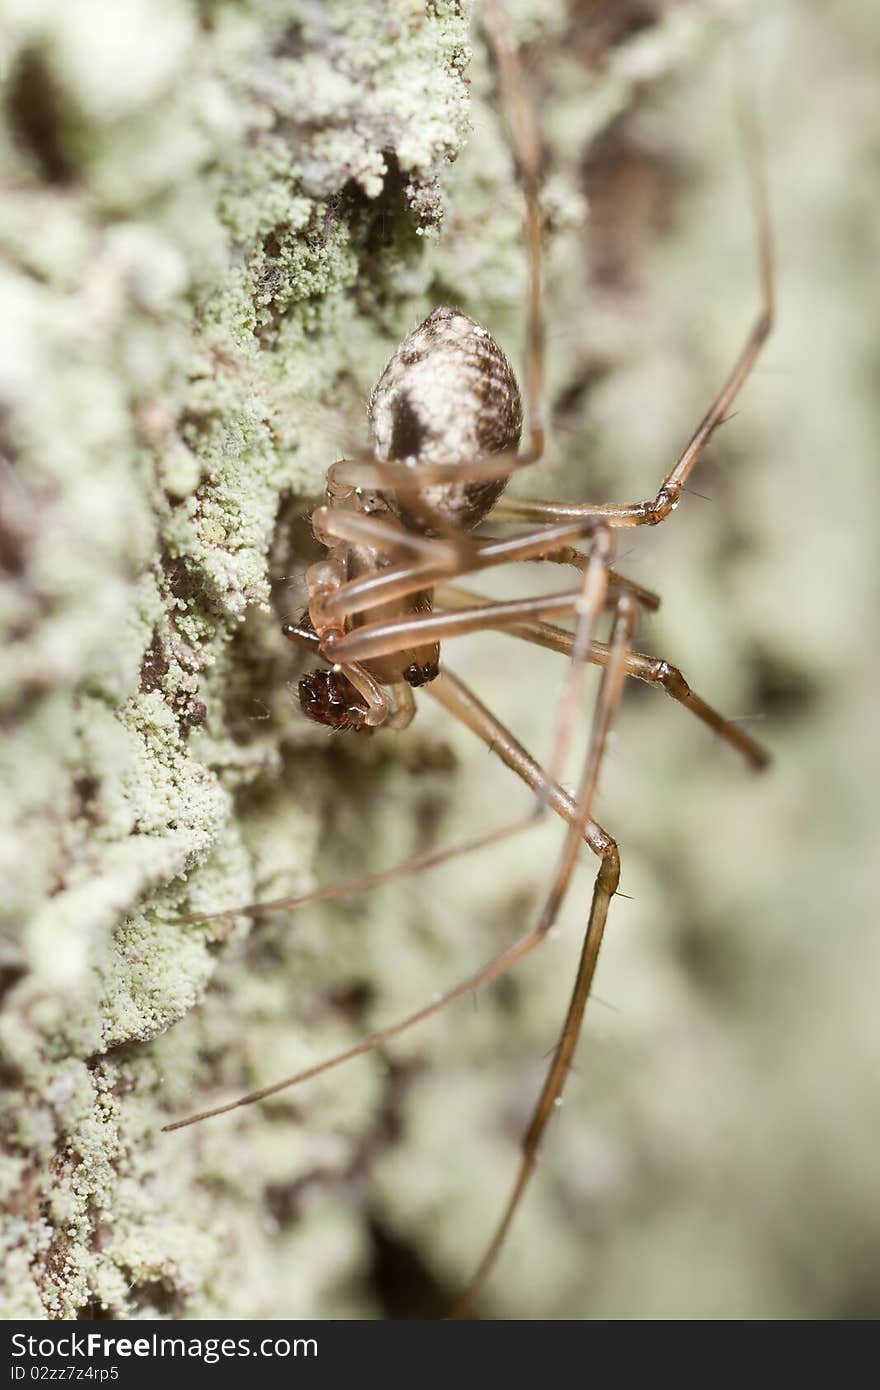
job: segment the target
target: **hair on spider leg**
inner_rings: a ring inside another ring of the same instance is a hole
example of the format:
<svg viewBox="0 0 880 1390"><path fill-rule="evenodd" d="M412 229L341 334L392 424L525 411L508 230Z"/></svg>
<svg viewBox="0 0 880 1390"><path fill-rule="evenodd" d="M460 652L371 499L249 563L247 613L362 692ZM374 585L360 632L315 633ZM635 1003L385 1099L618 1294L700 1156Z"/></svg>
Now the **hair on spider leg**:
<svg viewBox="0 0 880 1390"><path fill-rule="evenodd" d="M709 440L727 419L770 331L774 314L773 253L763 174L750 165L760 273L760 305L737 359L713 401L652 495L635 502L561 503L536 497L503 495L510 476L533 468L544 457L548 414L545 369L543 147L529 97L527 71L500 0L485 0L481 15L523 200L523 237L527 274L522 392L507 356L488 329L454 307L438 306L398 345L370 395L371 445L329 465L324 502L313 512L313 529L323 555L306 570L307 609L299 622L284 622L281 634L319 664L301 678L297 690L302 715L330 734L404 731L417 714L417 698L427 695L532 791L531 812L450 846L304 894L227 909L194 920L283 911L363 892L513 838L551 813L562 822L562 845L537 912L530 914L520 935L465 977L433 992L427 1002L326 1059L229 1102L178 1119L164 1127L171 1131L259 1102L377 1049L458 1001L501 979L551 937L569 893L583 845L594 855L596 867L567 1011L523 1139L515 1175L494 1232L452 1316L468 1317L492 1272L535 1169L548 1121L560 1106L582 1029L609 912L619 892L621 865L618 842L593 818L601 771L615 761L614 727L625 686L635 679L665 691L757 770L768 756L743 730L693 691L677 668L634 647L640 617L660 599L613 569L618 531L659 525L671 517ZM461 635L504 634L516 673L528 674L528 646L543 646L563 656L550 760L541 765L470 687L445 665L446 645ZM572 588L499 601L455 587L461 578L521 563L553 565L576 550L582 556ZM573 790L560 785L561 769L580 724L583 683L588 665L600 667L586 741ZM572 620L571 631L554 625L557 618ZM514 534L484 528L519 526Z"/></svg>

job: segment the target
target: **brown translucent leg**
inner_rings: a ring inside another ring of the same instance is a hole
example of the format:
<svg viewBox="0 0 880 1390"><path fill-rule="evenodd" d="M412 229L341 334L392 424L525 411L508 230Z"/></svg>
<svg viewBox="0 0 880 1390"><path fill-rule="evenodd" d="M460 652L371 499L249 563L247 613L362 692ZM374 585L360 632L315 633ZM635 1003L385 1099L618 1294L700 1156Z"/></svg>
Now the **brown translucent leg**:
<svg viewBox="0 0 880 1390"><path fill-rule="evenodd" d="M408 529L395 520L345 508L324 506L316 509L311 516L312 528L317 539L330 548L340 543L370 547L386 555L414 555L418 561L440 571L454 571L460 562L462 551L474 548L468 537L463 546L457 546L446 541L429 538Z"/></svg>
<svg viewBox="0 0 880 1390"><path fill-rule="evenodd" d="M411 464L377 458L371 449L365 448L331 465L328 470L325 490L328 505L335 508L358 492L381 503L387 493L406 492L430 483L453 483L480 480L497 481L534 462L531 454L497 453L458 462L433 463L420 461L415 471Z"/></svg>
<svg viewBox="0 0 880 1390"><path fill-rule="evenodd" d="M327 559L311 566L307 572L308 596L308 614L313 630L298 624L285 623L282 627L283 634L292 642L309 647L316 647L319 654L326 659L323 647L342 632L328 628L322 613L322 604L339 586L344 569L344 561L341 556L330 554ZM362 697L367 707L365 722L370 728L378 728L386 724L392 727L405 727L411 720L415 710L411 700L406 700L401 708L393 708L381 683L357 660L344 661L344 657L333 663L335 668L354 688Z"/></svg>
<svg viewBox="0 0 880 1390"><path fill-rule="evenodd" d="M551 781L556 781L561 775L578 719L578 707L585 677L586 662L598 621L605 609L609 583L609 564L614 548L613 532L603 527L598 529L591 543L589 557L584 566L581 593L574 610L575 623L566 678L560 698L553 743L548 764L548 774ZM539 792L538 809L543 808L543 794Z"/></svg>
<svg viewBox="0 0 880 1390"><path fill-rule="evenodd" d="M322 640L322 654L330 661L367 661L413 646L424 646L471 633L514 625L521 619L567 616L575 612L582 597L582 589L553 594L487 604L481 607L455 613L433 613L387 620L355 629L338 637L331 633Z"/></svg>
<svg viewBox="0 0 880 1390"><path fill-rule="evenodd" d="M589 538L598 529L595 522L574 520L508 537L492 537L459 545L453 564L425 563L403 564L374 571L336 586L323 600L322 608L327 624L342 627L345 619L356 614L360 616L379 606L431 587L440 580L516 562L547 558L559 550L567 557L574 555L570 542Z"/></svg>
<svg viewBox="0 0 880 1390"><path fill-rule="evenodd" d="M482 22L497 65L499 85L524 198L524 236L528 275L524 388L530 447L522 454L493 455L459 464L419 465L418 475L419 488L431 482L498 480L538 461L544 454L547 414L544 369L545 324L543 278L543 248L544 224L540 201L542 166L541 145L515 44L503 8L493 0L486 0ZM361 457L337 466L339 480L357 477L357 485L381 491L394 490L404 494L414 487L413 471L404 464Z"/></svg>
<svg viewBox="0 0 880 1390"><path fill-rule="evenodd" d="M541 144L531 104L527 94L521 65L506 13L497 0L484 0L483 25L496 62L500 90L524 197L524 238L527 258L528 280L524 385L530 436L529 462L537 461L543 455L546 430L546 396L544 376L545 325L543 279L543 216L540 203L542 168Z"/></svg>
<svg viewBox="0 0 880 1390"><path fill-rule="evenodd" d="M638 603L642 611L655 612L660 609L662 603L661 596L612 568L608 572L609 594L614 597L624 592L629 593ZM536 562L549 562L572 567L582 571L589 558L584 552L568 547L562 547L545 556L536 557Z"/></svg>
<svg viewBox="0 0 880 1390"><path fill-rule="evenodd" d="M551 785L557 781L563 767L577 719L577 709L584 678L584 667L597 623L605 610L609 581L609 561L613 548L612 533L605 528L597 528L591 538L589 552L584 559L582 585L576 596L568 595L561 599L561 611L569 612L575 617L575 630L571 635L570 662L564 687L560 698L554 738L545 781ZM537 611L547 612L546 599L542 597L536 600L518 600L507 603L486 603L479 609L472 609L453 615L435 614L437 641L442 641L455 634L467 630L467 625L477 619L481 627L471 627L471 631L495 626L523 613L523 605L537 604ZM365 638L367 645L398 644L402 630L401 620L393 619L388 623L357 629L357 634L370 634ZM544 792L539 790L537 814L542 812ZM419 618L403 619L403 628L423 620ZM550 600L554 604L560 601L557 595ZM340 643L344 649L348 636Z"/></svg>
<svg viewBox="0 0 880 1390"><path fill-rule="evenodd" d="M439 866L455 858L481 850L533 827L537 817L532 813L520 819L458 844L423 854L376 872L324 886L308 893L249 903L214 913L194 915L181 920L191 923L225 920L239 916L259 916L282 911L291 913L299 908L364 892L399 878L411 876ZM559 786L548 791L548 802L557 813L568 819L574 817L574 800ZM249 1102L253 1097L246 1097L240 1102L201 1114L165 1127L171 1130Z"/></svg>
<svg viewBox="0 0 880 1390"><path fill-rule="evenodd" d="M531 452L516 454L512 452L492 454L455 463L439 463L419 462L415 478L412 465L390 460L379 460L367 451L355 460L346 461L360 470L362 486L371 488L378 494L393 492L405 493L429 483L455 483L477 481L495 481L506 478L535 462Z"/></svg>
<svg viewBox="0 0 880 1390"><path fill-rule="evenodd" d="M576 799L558 784L551 782L541 765L479 699L465 682L445 666L439 677L422 690L474 733L486 746L495 755L529 787L540 794L539 799L571 826L578 827L584 842L593 853L603 858L616 851L614 843L600 825L591 819L583 820ZM535 817L529 817L528 824L532 824Z"/></svg>
<svg viewBox="0 0 880 1390"><path fill-rule="evenodd" d="M771 761L769 753L732 721L724 717L692 690L681 671L663 659L636 652L627 652L625 664L628 676L662 688L674 700L690 711L717 734L726 743L744 756L755 770L765 769ZM573 646L573 635L564 629L542 621L527 621L504 628L511 635L570 657ZM464 610L487 603L485 597L450 585L443 585L437 589L435 598L442 607ZM592 640L585 659L590 663L601 666L607 665L610 650L607 644Z"/></svg>
<svg viewBox="0 0 880 1390"><path fill-rule="evenodd" d="M773 326L775 314L774 261L771 225L762 168L753 135L749 137L748 170L755 209L761 294L760 311L730 374L665 478L654 499L630 504L557 504L538 500L501 498L493 510L493 518L532 523L589 517L615 527L659 524L676 508L688 478L712 434L725 419L751 371ZM523 456L505 455L491 456L453 466L453 473L440 465L420 467L419 483L450 481L477 481L503 478L536 461L532 448ZM412 473L404 464L375 464L376 487L412 487ZM542 356L540 327L536 332L529 353L539 372ZM543 432L540 424L537 433L537 448L543 451ZM540 289L536 301L540 317ZM491 8L497 12L499 7L490 0ZM543 420L543 409L537 415Z"/></svg>
<svg viewBox="0 0 880 1390"><path fill-rule="evenodd" d="M336 664L341 673L361 695L367 704L369 710L364 721L369 727L377 728L391 722L392 714L391 707L384 689L359 662L340 662Z"/></svg>
<svg viewBox="0 0 880 1390"><path fill-rule="evenodd" d="M394 703L386 721L387 727L396 730L401 730L407 728L414 718L416 711L416 705L413 691L409 684L404 681L397 681L390 686L390 690Z"/></svg>
<svg viewBox="0 0 880 1390"><path fill-rule="evenodd" d="M522 498L501 498L493 510L493 518L524 523L557 522L578 517L592 518L613 527L659 524L676 508L688 478L713 433L724 420L748 377L773 326L775 310L774 263L771 224L762 166L755 131L746 131L748 147L747 165L755 211L761 292L760 311L729 376L663 481L653 500L631 504L565 504Z"/></svg>
<svg viewBox="0 0 880 1390"><path fill-rule="evenodd" d="M555 1054L524 1139L521 1162L504 1212L489 1245L453 1314L457 1318L467 1317L497 1258L536 1165L538 1149L548 1122L563 1091L580 1035L584 1012L592 984L611 899L619 882L619 857L615 847L603 856L594 889L575 985ZM591 733L591 740L577 794L578 820L570 825L554 880L532 938L539 941L555 922L569 885L577 857L579 833L587 823L610 728L620 700L625 674L625 657L637 620L637 607L629 596L623 595L618 600L608 661L605 667Z"/></svg>
<svg viewBox="0 0 880 1390"><path fill-rule="evenodd" d="M488 455L460 462L438 463L420 462L415 471L411 464L378 459L370 448L356 451L352 457L337 461L327 470L326 498L329 508L343 510L356 494L367 501L366 513L374 502L378 510L387 511L386 494L413 495L427 483L453 484L457 482L477 480L496 481L508 478L512 473L535 461L529 456L512 452Z"/></svg>
<svg viewBox="0 0 880 1390"><path fill-rule="evenodd" d="M561 698L554 742L548 768L549 781L558 780L577 720L577 705L584 678L584 664L597 623L604 610L608 588L608 567L613 547L612 533L606 528L590 526L591 536L580 589L567 594L483 605L457 614L405 614L343 632L338 629L322 632L322 654L329 660L362 662L399 652L402 648L438 643L457 635L484 630L533 615L572 614L576 620L569 668ZM462 568L479 569L495 564L524 559L557 542L567 540L562 527L550 532L494 540L481 547L479 553L464 561ZM324 622L339 616L334 595L321 605ZM363 611L361 590L358 611Z"/></svg>
<svg viewBox="0 0 880 1390"><path fill-rule="evenodd" d="M447 671L424 689L472 731L531 788L539 792L547 805L574 828L578 837L606 864L617 865L617 848L603 829L583 813L577 801L559 785L550 783L538 763L460 680ZM306 1070L241 1097L232 1102L190 1115L163 1127L165 1133L250 1105L372 1050L476 988L501 975L537 944L549 928L545 928L537 939L531 931L476 974L399 1023L369 1036L356 1046ZM252 914L293 908L374 887L395 878L433 867L456 856L495 843L534 824L534 814L452 848L427 854L380 872L318 890L308 894L239 907L235 912ZM193 920L202 921L232 915L228 911Z"/></svg>

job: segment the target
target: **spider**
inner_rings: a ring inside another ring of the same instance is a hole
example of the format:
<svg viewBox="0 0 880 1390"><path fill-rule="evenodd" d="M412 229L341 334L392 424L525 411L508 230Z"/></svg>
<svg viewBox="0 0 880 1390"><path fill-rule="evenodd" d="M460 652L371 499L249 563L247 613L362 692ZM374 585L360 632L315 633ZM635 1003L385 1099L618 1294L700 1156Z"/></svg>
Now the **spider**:
<svg viewBox="0 0 880 1390"><path fill-rule="evenodd" d="M284 636L326 663L301 678L298 695L305 716L334 730L365 734L407 727L417 711L413 689L421 688L471 731L536 793L530 815L455 847L420 856L394 868L305 895L235 909L253 914L335 897L440 863L524 830L549 808L568 825L562 851L538 918L525 934L479 969L429 1003L336 1056L226 1104L166 1125L170 1131L258 1101L388 1042L398 1034L508 971L545 941L561 910L582 842L599 860L574 986L557 1046L523 1140L519 1169L493 1235L454 1313L466 1317L491 1271L536 1165L538 1149L571 1067L608 915L621 876L617 844L590 814L609 735L627 677L659 685L759 770L769 761L761 746L692 690L677 667L633 648L640 612L658 607L659 598L612 568L618 528L658 525L671 515L710 437L726 417L771 330L774 314L773 256L766 200L757 157L749 160L757 218L761 307L732 371L651 500L632 503L572 504L502 495L510 475L539 463L545 444L542 152L517 50L500 0L485 0L483 15L524 199L524 237L528 271L524 389L522 396L508 358L486 329L453 307L438 307L400 344L372 392L372 448L329 466L325 500L312 515L313 530L328 553L307 571L308 608L298 622L283 624ZM544 768L440 658L441 645L459 635L493 630L557 651L568 658L550 759ZM560 593L496 602L458 586L461 577L524 561L550 562L579 570L579 584ZM575 794L564 790L558 780L575 726L585 665L603 668L588 745ZM604 616L611 615L607 642L596 638ZM487 533L483 523L508 525L505 534ZM547 619L573 617L572 632Z"/></svg>

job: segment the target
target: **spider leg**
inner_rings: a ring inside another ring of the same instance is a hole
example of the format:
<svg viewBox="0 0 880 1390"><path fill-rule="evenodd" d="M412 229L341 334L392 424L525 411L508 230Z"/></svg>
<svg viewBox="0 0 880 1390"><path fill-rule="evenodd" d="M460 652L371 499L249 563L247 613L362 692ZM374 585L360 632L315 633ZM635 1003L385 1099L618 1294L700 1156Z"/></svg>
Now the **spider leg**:
<svg viewBox="0 0 880 1390"><path fill-rule="evenodd" d="M497 0L486 0L483 13L483 25L496 63L500 90L524 198L524 233L528 278L524 385L531 446L519 465L535 462L543 456L546 431L546 396L544 367L545 335L543 268L544 222L540 199L543 160L540 138L531 103L528 97L521 64L506 13Z"/></svg>
<svg viewBox="0 0 880 1390"><path fill-rule="evenodd" d="M541 792L549 808L570 824L576 819L576 805L573 797L558 784L550 783L540 765L459 678L447 668L424 690L486 743L490 750L532 789ZM533 814L453 846L423 854L386 869L315 889L305 894L245 904L235 908L185 919L194 922L211 921L237 915L260 915L283 910L288 911L368 890L390 881L436 867L455 857L481 849L531 827L537 818ZM592 851L601 855L608 836L591 821L584 831L585 842ZM314 646L317 640L314 633L304 635L307 645Z"/></svg>
<svg viewBox="0 0 880 1390"><path fill-rule="evenodd" d="M762 770L770 764L770 754L734 722L720 714L692 689L681 671L664 659L629 650L625 658L626 675L661 688L674 700L690 711L732 747L742 754L755 770ZM565 629L537 620L528 620L504 628L511 635L570 657L573 646L573 635ZM436 592L437 601L444 608L465 609L487 603L486 597L449 585L442 585ZM608 664L609 648L604 642L591 641L585 660L600 667Z"/></svg>
<svg viewBox="0 0 880 1390"><path fill-rule="evenodd" d="M396 652L406 646L421 646L476 632L515 625L522 619L572 615L577 609L584 591L580 588L557 593L506 601L490 602L480 607L452 613L440 612L390 619L354 629L337 638L324 639L323 654L330 661L366 661Z"/></svg>
<svg viewBox="0 0 880 1390"><path fill-rule="evenodd" d="M611 665L605 673L584 774L576 801L559 786L551 786L540 766L461 681L447 672L429 687L435 698L471 729L532 788L541 791L547 803L570 824L563 856L538 925L475 973L422 1008L325 1061L228 1103L184 1118L162 1128L168 1132L250 1105L371 1051L465 995L499 977L540 944L556 919L574 864L578 844L582 838L602 860L590 916L594 942L601 935L608 906L619 878L619 861L615 843L588 814L615 700L610 700L608 688L613 677ZM246 911L292 905L330 894L319 894L263 905L255 904ZM418 861L370 878L370 885L414 868ZM478 841L483 845L513 832L509 826ZM330 891L335 894L366 882L358 880ZM420 867L426 867L426 857L422 857Z"/></svg>
<svg viewBox="0 0 880 1390"><path fill-rule="evenodd" d="M577 835L604 862L617 863L617 848L603 829L581 811L577 801L559 785L550 783L539 763L489 711L460 679L447 670L424 689L479 737L494 754L544 800L551 809L577 831ZM313 1067L225 1104L186 1117L163 1127L163 1132L173 1131L257 1102L375 1048L474 989L501 974L536 944L531 932L478 973L394 1026L369 1036L354 1047ZM454 857L494 844L535 824L534 814L448 849L430 852L388 869L320 889L307 894L248 905L192 919L201 922L240 913L252 914L291 909L378 886L384 882L439 865Z"/></svg>
<svg viewBox="0 0 880 1390"><path fill-rule="evenodd" d="M413 875L436 867L454 858L480 850L531 827L537 818L532 814L455 845L422 854L385 869L321 887L304 894L254 902L218 912L188 917L181 920L192 923L206 922L242 915L256 916L281 911L293 912L299 908L364 892L399 878ZM548 789L547 798L550 806L566 819L574 817L574 802L558 784ZM207 1116L201 1115L165 1128L174 1128ZM221 1113L223 1109L206 1113Z"/></svg>
<svg viewBox="0 0 880 1390"><path fill-rule="evenodd" d="M369 450L358 451L354 457L331 466L361 479L357 485L380 494L411 491L427 483L452 483L476 481L496 481L509 476L535 462L530 454L507 452L491 453L475 458L454 462L433 463L420 460L416 470L406 462L379 459Z"/></svg>
<svg viewBox="0 0 880 1390"><path fill-rule="evenodd" d="M577 717L577 704L584 677L584 664L597 623L604 610L608 588L608 567L613 544L611 532L602 526L593 529L580 588L563 594L503 602L492 602L456 614L424 613L394 616L341 633L339 628L322 634L322 651L327 659L362 662L393 654L404 648L440 643L450 637L483 630L529 617L571 613L576 617L569 668L561 698L553 749L548 766L548 781L556 781L565 758ZM554 537L545 532L489 542L464 566L471 569L526 558L551 544ZM334 615L332 597L323 610L331 620ZM372 585L376 576L369 575L365 581ZM557 528L556 538L561 537L561 528Z"/></svg>
<svg viewBox="0 0 880 1390"><path fill-rule="evenodd" d="M576 1049L598 959L609 905L619 883L619 855L613 841L607 840L594 886L576 979L557 1048L522 1143L522 1157L508 1201L493 1236L469 1284L452 1314L457 1318L466 1318L496 1261L536 1165L538 1149L549 1120L562 1093ZM637 620L637 606L628 595L621 595L617 602L611 641L593 722L589 746L577 794L579 820L569 827L556 873L539 920L531 936L531 945L537 944L555 922L570 883L577 856L579 827L587 824L611 724L619 703L626 674L625 657Z"/></svg>
<svg viewBox="0 0 880 1390"><path fill-rule="evenodd" d="M623 593L617 600L613 632L593 722L588 750L575 801L549 780L541 768L463 684L450 674L435 681L431 692L446 709L475 732L520 777L539 792L541 798L570 823L559 864L539 918L533 929L466 979L424 1007L329 1059L227 1104L186 1118L166 1127L169 1131L259 1101L378 1047L468 993L496 979L529 954L544 940L557 918L571 880L581 838L602 860L594 888L580 965L560 1041L523 1144L523 1157L517 1178L498 1229L463 1298L457 1315L464 1316L494 1263L535 1166L538 1146L567 1076L580 1031L610 903L619 882L619 856L613 840L589 817L609 730L618 705L625 676L625 658L639 610L631 596Z"/></svg>
<svg viewBox="0 0 880 1390"><path fill-rule="evenodd" d="M503 602L493 602L459 613L406 613L344 631L341 624L352 609L359 614L376 605L377 589L387 603L390 591L382 582L393 570L373 572L339 589L309 593L313 620L320 631L322 654L330 661L361 662L392 654L410 646L419 647L455 636L513 623L522 618L575 614L578 619L572 668L576 678L583 661L577 657L582 645L586 652L595 622L603 609L608 585L608 566L612 545L611 532L588 522L582 535L590 535L590 546L580 588L559 593ZM564 539L565 526L487 542L462 563L459 573L527 559ZM395 596L400 596L399 585L405 585L408 592L416 592L430 582L431 573L417 567L394 576ZM315 611L316 598L320 605L320 624Z"/></svg>
<svg viewBox="0 0 880 1390"><path fill-rule="evenodd" d="M331 465L328 471L325 491L327 507L319 509L319 514L326 512L375 516L379 511L390 526L394 521L388 496L417 500L423 484L478 480L495 481L508 478L511 473L531 462L531 458L514 453L497 453L461 462L430 463L421 460L415 470L410 463L379 459L371 449L362 449ZM458 555L463 547L464 539L460 528L450 529L438 526L438 534L430 538L415 531L409 533L416 538L403 546L405 552L422 553L424 558L433 559ZM376 545L381 548L385 543L377 539ZM447 545L438 539L441 534Z"/></svg>
<svg viewBox="0 0 880 1390"><path fill-rule="evenodd" d="M456 569L464 556L475 547L469 537L462 537L459 543L431 538L405 527L393 517L372 515L366 512L335 506L321 506L312 513L311 522L314 535L329 549L340 543L367 546L391 555L399 553L413 556L416 562L441 570Z"/></svg>
<svg viewBox="0 0 880 1390"><path fill-rule="evenodd" d="M392 721L392 708L384 688L360 662L341 662L337 663L340 672L361 695L369 707L366 722L369 727L379 727Z"/></svg>
<svg viewBox="0 0 880 1390"><path fill-rule="evenodd" d="M547 410L544 361L545 353L544 273L543 266L544 218L540 199L543 159L540 139L517 50L503 7L494 0L486 0L482 21L497 70L500 92L524 200L523 223L527 270L526 333L524 373L524 392L529 443L525 453L493 455L459 464L419 465L418 487L430 482L447 483L460 481L497 480L539 461L544 454L547 424ZM403 495L414 488L413 470L402 463L369 459L378 490L394 490Z"/></svg>
<svg viewBox="0 0 880 1390"><path fill-rule="evenodd" d="M654 525L664 520L677 506L688 478L712 435L726 417L746 381L773 326L775 314L774 255L768 200L756 130L749 120L745 130L747 168L755 214L761 299L758 315L729 375L697 427L664 478L653 500L629 504L562 504L534 499L501 497L492 511L493 518L524 523L557 522L578 517L589 517L613 527Z"/></svg>
<svg viewBox="0 0 880 1390"><path fill-rule="evenodd" d="M321 597L320 612L327 625L341 628L346 618L356 614L360 616L384 604L431 587L440 580L520 561L546 558L560 551L568 564L575 553L570 542L591 538L599 528L594 521L577 519L553 526L534 528L524 533L506 537L491 537L458 545L455 563L403 563L378 569L346 582L338 582ZM376 548L389 549L375 528ZM447 555L451 547L443 541L439 544ZM339 525L343 527L348 524L340 518ZM372 518L362 517L361 521L370 522Z"/></svg>
<svg viewBox="0 0 880 1390"><path fill-rule="evenodd" d="M411 553L416 560L387 567L338 585L327 603L328 613L337 621L349 615L369 611L380 604L415 592L449 577L515 561L547 561L583 570L589 557L568 541L588 538L596 524L577 520L507 537L483 534L477 538L461 537L454 541L431 539L406 529L396 520L336 507L321 507L311 516L315 533L330 549L338 542L371 546L384 554ZM609 569L609 583L613 590L627 589L645 611L656 611L662 602L656 593Z"/></svg>
<svg viewBox="0 0 880 1390"><path fill-rule="evenodd" d="M615 597L622 592L628 592L638 603L642 611L655 612L660 609L662 601L660 595L612 568L608 569L609 594ZM588 558L583 552L572 547L562 547L549 555L534 557L535 563L542 561L573 567L582 571Z"/></svg>

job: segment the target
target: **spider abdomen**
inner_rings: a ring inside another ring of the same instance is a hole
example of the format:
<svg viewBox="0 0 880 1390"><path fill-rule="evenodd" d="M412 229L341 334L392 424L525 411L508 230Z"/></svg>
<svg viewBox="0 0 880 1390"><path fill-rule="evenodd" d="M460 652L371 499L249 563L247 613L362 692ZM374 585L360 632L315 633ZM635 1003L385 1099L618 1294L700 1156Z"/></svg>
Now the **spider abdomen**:
<svg viewBox="0 0 880 1390"><path fill-rule="evenodd" d="M519 446L523 413L519 387L508 359L488 331L459 311L443 307L434 310L402 343L389 362L372 393L370 412L376 458L410 464L416 473L420 464L454 467L495 454L514 454ZM433 529L431 522L459 529L471 529L483 519L504 489L506 478L424 483L413 495L414 500L388 495L388 502L406 524L423 532Z"/></svg>

